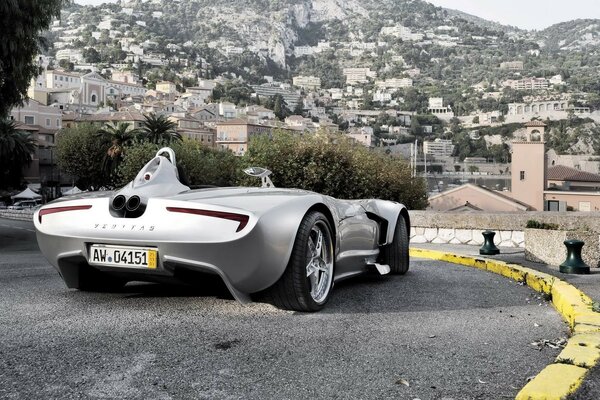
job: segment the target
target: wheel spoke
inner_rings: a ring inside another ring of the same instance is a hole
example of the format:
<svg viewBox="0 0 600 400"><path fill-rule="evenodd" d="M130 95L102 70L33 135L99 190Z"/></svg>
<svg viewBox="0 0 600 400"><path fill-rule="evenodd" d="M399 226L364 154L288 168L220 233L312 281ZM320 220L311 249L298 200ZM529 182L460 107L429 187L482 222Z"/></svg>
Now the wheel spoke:
<svg viewBox="0 0 600 400"><path fill-rule="evenodd" d="M313 240L312 237L309 236L308 243L309 250L311 254L311 257L315 257L319 254L317 254L315 245Z"/></svg>
<svg viewBox="0 0 600 400"><path fill-rule="evenodd" d="M314 261L316 260L311 260L307 266L306 271L307 269L307 277L309 277L317 272L318 272L319 268L318 264Z"/></svg>
<svg viewBox="0 0 600 400"><path fill-rule="evenodd" d="M319 228L317 235L317 241L315 246L315 250L316 252L315 256L320 256L321 254L323 243L323 234L321 230Z"/></svg>
<svg viewBox="0 0 600 400"><path fill-rule="evenodd" d="M313 273L309 275L310 285L310 290L312 295L314 296L316 295L318 291L319 281L319 275L317 270L316 269Z"/></svg>

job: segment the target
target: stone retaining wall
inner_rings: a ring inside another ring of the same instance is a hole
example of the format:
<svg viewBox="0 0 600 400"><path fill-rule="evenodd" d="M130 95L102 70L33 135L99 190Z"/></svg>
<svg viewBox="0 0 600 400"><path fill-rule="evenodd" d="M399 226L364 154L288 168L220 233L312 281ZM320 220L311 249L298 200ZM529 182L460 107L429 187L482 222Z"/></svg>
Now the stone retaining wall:
<svg viewBox="0 0 600 400"><path fill-rule="evenodd" d="M497 213L475 212L471 213L423 211L411 211L411 243L467 244L474 245L483 245L482 231L489 230L496 232L494 239L496 245L504 247L516 247L525 248L526 257L531 260L557 266L565 260L566 250L563 243L565 239L579 239L586 242L582 252L583 260L592 267L600 266L600 212L529 212ZM557 225L558 230L535 230L527 229L528 234L524 233L528 219Z"/></svg>
<svg viewBox="0 0 600 400"><path fill-rule="evenodd" d="M33 210L9 210L5 209L7 210L0 210L0 217L8 219L28 221L32 221L34 212Z"/></svg>
<svg viewBox="0 0 600 400"><path fill-rule="evenodd" d="M426 243L482 245L484 240L482 233L485 229L467 229L419 227L413 226L411 229L411 243ZM524 235L522 230L518 231L505 230L503 231L495 231L494 243L499 246L508 247L524 247Z"/></svg>

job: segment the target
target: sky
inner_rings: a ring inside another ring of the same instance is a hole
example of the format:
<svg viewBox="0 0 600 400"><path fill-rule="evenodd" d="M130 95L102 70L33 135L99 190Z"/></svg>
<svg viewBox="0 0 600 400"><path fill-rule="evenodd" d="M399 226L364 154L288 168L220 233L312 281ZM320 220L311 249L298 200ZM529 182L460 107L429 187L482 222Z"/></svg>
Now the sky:
<svg viewBox="0 0 600 400"><path fill-rule="evenodd" d="M535 29L540 30L556 23L582 18L593 18L600 19L600 0L425 0L435 5L459 10L489 20L495 21L507 25L512 25L524 29ZM77 3L97 5L106 2L106 0L76 0ZM117 0L109 0L113 3Z"/></svg>
<svg viewBox="0 0 600 400"><path fill-rule="evenodd" d="M593 18L600 19L600 0L494 0L425 0L430 3L447 8L456 9L489 20L499 22L506 25L512 25L524 29L532 29L541 30L557 23L582 18Z"/></svg>

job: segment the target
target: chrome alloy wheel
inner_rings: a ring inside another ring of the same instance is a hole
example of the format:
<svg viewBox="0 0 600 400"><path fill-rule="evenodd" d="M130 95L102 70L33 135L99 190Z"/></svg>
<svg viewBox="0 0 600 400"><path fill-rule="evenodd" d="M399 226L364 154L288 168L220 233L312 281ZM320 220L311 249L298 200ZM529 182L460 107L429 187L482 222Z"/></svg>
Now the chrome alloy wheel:
<svg viewBox="0 0 600 400"><path fill-rule="evenodd" d="M307 258L309 258L306 268L306 275L310 283L310 294L313 300L319 304L325 302L330 290L333 277L333 248L330 230L324 221L317 221L313 226L309 234Z"/></svg>

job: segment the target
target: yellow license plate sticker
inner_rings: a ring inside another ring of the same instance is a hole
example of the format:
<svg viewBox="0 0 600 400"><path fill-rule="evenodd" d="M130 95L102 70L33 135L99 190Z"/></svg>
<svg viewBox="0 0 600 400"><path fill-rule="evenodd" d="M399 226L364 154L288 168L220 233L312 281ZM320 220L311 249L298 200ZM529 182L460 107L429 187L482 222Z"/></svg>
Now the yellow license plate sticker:
<svg viewBox="0 0 600 400"><path fill-rule="evenodd" d="M151 269L156 269L157 265L157 251L153 250L148 250L148 268Z"/></svg>

